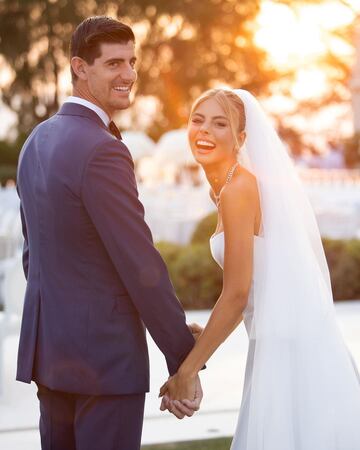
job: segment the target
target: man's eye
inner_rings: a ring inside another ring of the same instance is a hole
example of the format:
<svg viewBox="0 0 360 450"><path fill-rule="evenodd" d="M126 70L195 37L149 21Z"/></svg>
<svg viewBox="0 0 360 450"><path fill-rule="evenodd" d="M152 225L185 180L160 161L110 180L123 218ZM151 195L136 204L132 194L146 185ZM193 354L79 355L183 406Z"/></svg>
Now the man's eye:
<svg viewBox="0 0 360 450"><path fill-rule="evenodd" d="M119 62L112 62L108 65L110 65L110 67L117 67L118 63Z"/></svg>

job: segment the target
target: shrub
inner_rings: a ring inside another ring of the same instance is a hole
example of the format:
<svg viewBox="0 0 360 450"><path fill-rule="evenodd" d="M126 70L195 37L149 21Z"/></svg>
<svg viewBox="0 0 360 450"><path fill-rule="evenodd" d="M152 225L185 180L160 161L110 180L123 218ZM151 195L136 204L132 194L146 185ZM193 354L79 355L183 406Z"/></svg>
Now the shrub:
<svg viewBox="0 0 360 450"><path fill-rule="evenodd" d="M160 242L156 245L166 263L176 292L182 304L185 309L208 309L213 307L221 292L222 286L222 272L211 256L208 239L215 229L214 220L217 216L213 214L201 221L194 234L194 241L201 241L184 246L168 242ZM330 272L334 300L341 300L360 299L360 240L340 240L322 239Z"/></svg>
<svg viewBox="0 0 360 450"><path fill-rule="evenodd" d="M165 262L167 264L171 265L177 259L180 252L183 247L182 245L171 242L165 241L160 241L155 244L155 245Z"/></svg>
<svg viewBox="0 0 360 450"><path fill-rule="evenodd" d="M201 220L198 224L192 236L191 240L191 244L205 243L209 244L209 240L212 234L215 232L217 224L217 211L208 215Z"/></svg>
<svg viewBox="0 0 360 450"><path fill-rule="evenodd" d="M360 298L360 240L349 240L345 241L324 239L324 248L330 271L333 294L335 300L343 300Z"/></svg>
<svg viewBox="0 0 360 450"><path fill-rule="evenodd" d="M21 149L28 135L23 134L19 134L16 140L13 142L1 140L0 143L0 184L4 186L8 180L16 180L16 175L18 159Z"/></svg>
<svg viewBox="0 0 360 450"><path fill-rule="evenodd" d="M1 186L5 186L7 182L7 181L12 180L16 181L17 172L17 168L16 165L0 165L0 182Z"/></svg>
<svg viewBox="0 0 360 450"><path fill-rule="evenodd" d="M204 244L194 244L184 247L181 251L173 266L172 275L175 288L181 302L186 309L197 309L212 308L221 293L222 285L222 271L212 258L208 243Z"/></svg>
<svg viewBox="0 0 360 450"><path fill-rule="evenodd" d="M221 292L222 284L222 272L215 262L212 258L209 247L209 243L203 244L192 244L184 246L162 241L157 243L156 246L164 260L167 266L171 280L173 284L178 297L185 309L201 309L212 308Z"/></svg>
<svg viewBox="0 0 360 450"><path fill-rule="evenodd" d="M160 241L155 244L157 249L160 253L167 267L169 274L171 280L174 285L175 290L177 290L175 285L174 280L176 280L177 275L175 271L175 263L179 256L183 246L178 244L166 241Z"/></svg>
<svg viewBox="0 0 360 450"><path fill-rule="evenodd" d="M344 154L346 165L346 166L350 168L354 168L359 167L360 163L360 133L355 133L351 138L347 139L344 143Z"/></svg>

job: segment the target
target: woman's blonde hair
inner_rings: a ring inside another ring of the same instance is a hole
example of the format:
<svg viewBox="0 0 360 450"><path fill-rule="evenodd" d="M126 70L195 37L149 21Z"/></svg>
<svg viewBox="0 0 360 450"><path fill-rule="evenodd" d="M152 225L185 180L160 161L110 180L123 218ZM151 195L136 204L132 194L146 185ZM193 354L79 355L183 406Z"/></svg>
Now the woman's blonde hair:
<svg viewBox="0 0 360 450"><path fill-rule="evenodd" d="M224 111L227 118L229 119L230 125L237 151L239 151L239 147L238 134L245 129L246 121L245 110L244 105L240 97L231 91L224 89L212 89L207 91L206 91L196 99L192 106L190 117L203 102L211 98L215 99Z"/></svg>

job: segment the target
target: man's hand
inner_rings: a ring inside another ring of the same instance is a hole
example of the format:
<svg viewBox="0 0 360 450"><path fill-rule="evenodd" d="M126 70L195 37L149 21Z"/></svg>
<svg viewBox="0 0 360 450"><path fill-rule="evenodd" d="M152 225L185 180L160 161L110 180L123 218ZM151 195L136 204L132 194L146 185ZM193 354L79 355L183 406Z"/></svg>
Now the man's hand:
<svg viewBox="0 0 360 450"><path fill-rule="evenodd" d="M200 336L203 331L203 328L199 325L195 323L192 323L187 325L195 340L197 340L199 336Z"/></svg>
<svg viewBox="0 0 360 450"><path fill-rule="evenodd" d="M181 419L186 416L191 417L195 411L199 410L203 395L200 379L198 375L193 379L190 378L186 379L180 375L178 373L172 377L161 387L159 397L163 396L160 408L163 411L167 409L178 418ZM185 393L187 395L181 395Z"/></svg>

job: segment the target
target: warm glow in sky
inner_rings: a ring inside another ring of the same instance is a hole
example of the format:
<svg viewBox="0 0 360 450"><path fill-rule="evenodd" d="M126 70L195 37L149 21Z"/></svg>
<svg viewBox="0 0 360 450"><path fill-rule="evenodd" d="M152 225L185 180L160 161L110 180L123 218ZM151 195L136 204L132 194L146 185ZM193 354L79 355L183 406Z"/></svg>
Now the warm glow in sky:
<svg viewBox="0 0 360 450"><path fill-rule="evenodd" d="M338 40L328 35L335 29L349 24L354 20L354 15L349 9L337 2L333 1L318 5L305 5L296 10L270 1L264 1L258 19L259 28L256 34L256 44L268 51L275 65L281 68L298 65L301 60L303 64L310 62L324 54L329 45L333 45L332 40ZM341 50L351 55L351 47L343 46Z"/></svg>
<svg viewBox="0 0 360 450"><path fill-rule="evenodd" d="M292 111L296 111L298 101L310 99L321 96L332 88L331 81L331 73L318 63L330 48L333 54L341 56L347 64L353 65L354 55L353 43L348 43L334 35L334 30L352 23L356 14L360 17L360 0L342 0L349 4L351 8L346 7L341 0L325 0L320 4L310 4L306 2L290 7L271 0L263 0L257 20L257 30L255 36L256 44L269 54L269 60L274 67L279 70L295 69L296 74L294 80L289 87L291 95L282 95L274 89L274 95L265 101L275 103L270 110L282 109L290 117ZM181 17L173 16L170 24L166 23L166 27L169 38L183 28L182 33L192 33L191 29L187 28ZM70 74L67 66L60 75L59 81L62 99L69 93L70 81ZM10 80L14 75L13 71L4 63L0 55L0 88ZM0 104L0 138L6 133L7 127L5 118L10 117L9 110ZM143 26L144 37L146 30L141 23L134 27L135 33L141 42L142 37L141 32ZM350 113L350 103L345 99L348 108Z"/></svg>
<svg viewBox="0 0 360 450"><path fill-rule="evenodd" d="M333 31L339 28L350 24L354 19L355 13L338 1L330 1L317 5L305 4L297 8L291 8L271 1L265 0L262 5L258 20L258 30L255 37L257 45L263 48L269 53L271 62L276 68L285 70L297 68L298 72L297 77L291 91L294 98L301 100L321 94L328 88L326 73L322 67L316 67L316 63L326 52L330 48L332 52L345 58L353 59L354 50L353 46L344 42L341 38L334 36ZM354 9L360 10L360 1L353 2Z"/></svg>

